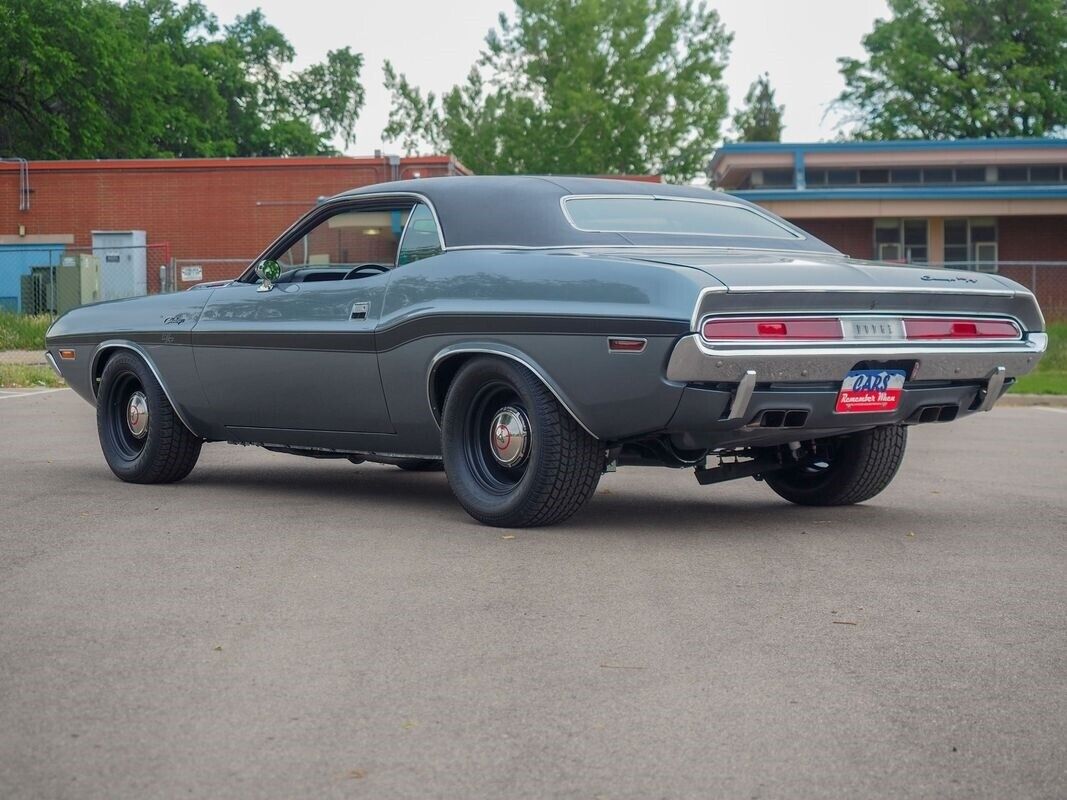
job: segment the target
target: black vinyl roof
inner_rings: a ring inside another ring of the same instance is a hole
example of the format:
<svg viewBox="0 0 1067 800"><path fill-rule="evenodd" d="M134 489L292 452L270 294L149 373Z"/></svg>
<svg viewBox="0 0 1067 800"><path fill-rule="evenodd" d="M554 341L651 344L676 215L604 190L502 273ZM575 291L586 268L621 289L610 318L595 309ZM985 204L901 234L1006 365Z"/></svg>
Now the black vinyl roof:
<svg viewBox="0 0 1067 800"><path fill-rule="evenodd" d="M343 193L338 197L356 197L379 194L416 193L425 197L437 212L447 247L539 247L655 245L737 247L835 252L831 247L762 209L757 210L800 235L798 239L773 239L746 237L589 232L576 229L564 216L559 200L570 195L637 195L687 198L725 202L755 209L754 205L729 195L698 187L612 179L552 176L448 176L374 184Z"/></svg>

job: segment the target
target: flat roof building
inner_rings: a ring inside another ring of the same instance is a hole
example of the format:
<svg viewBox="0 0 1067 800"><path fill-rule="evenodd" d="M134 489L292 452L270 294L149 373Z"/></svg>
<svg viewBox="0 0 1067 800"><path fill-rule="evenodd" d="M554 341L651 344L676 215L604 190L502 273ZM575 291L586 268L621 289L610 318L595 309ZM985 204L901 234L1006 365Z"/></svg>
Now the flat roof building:
<svg viewBox="0 0 1067 800"><path fill-rule="evenodd" d="M981 140L726 144L716 152L708 168L711 186L754 202L791 221L853 257L1001 272L1028 285L1036 280L1044 308L1067 310L1067 139L985 139ZM1044 292L1039 283L1054 281Z"/></svg>

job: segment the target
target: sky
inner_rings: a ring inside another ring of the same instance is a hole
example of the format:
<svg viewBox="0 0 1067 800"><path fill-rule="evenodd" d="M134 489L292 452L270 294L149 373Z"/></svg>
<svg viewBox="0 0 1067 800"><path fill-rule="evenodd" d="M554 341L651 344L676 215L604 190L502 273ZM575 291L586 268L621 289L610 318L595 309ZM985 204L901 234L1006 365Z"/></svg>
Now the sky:
<svg viewBox="0 0 1067 800"><path fill-rule="evenodd" d="M297 50L296 69L323 59L327 51L347 46L365 56L362 78L367 98L356 128L356 141L345 150L351 155L369 155L374 151L399 152L399 143L382 141L381 133L388 118L390 99L382 84L382 61L388 59L418 87L440 93L464 79L501 11L512 12L510 0L464 0L449 3L438 0L407 0L397 3L363 0L203 0L224 24L258 6L286 36ZM843 56L862 56L861 36L870 31L875 19L889 17L886 0L709 0L734 38L725 78L729 91L731 113L740 105L749 85L761 72L768 72L779 103L785 105L783 140L798 142L826 140L836 137L838 117L828 106L843 88L836 59Z"/></svg>

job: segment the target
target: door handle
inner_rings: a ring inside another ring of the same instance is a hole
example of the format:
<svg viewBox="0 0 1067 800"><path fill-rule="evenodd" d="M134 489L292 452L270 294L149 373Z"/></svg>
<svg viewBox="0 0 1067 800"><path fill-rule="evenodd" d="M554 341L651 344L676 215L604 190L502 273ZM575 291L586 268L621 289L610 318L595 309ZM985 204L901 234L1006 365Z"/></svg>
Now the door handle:
<svg viewBox="0 0 1067 800"><path fill-rule="evenodd" d="M368 302L357 302L352 304L350 320L365 320L367 317L369 306Z"/></svg>

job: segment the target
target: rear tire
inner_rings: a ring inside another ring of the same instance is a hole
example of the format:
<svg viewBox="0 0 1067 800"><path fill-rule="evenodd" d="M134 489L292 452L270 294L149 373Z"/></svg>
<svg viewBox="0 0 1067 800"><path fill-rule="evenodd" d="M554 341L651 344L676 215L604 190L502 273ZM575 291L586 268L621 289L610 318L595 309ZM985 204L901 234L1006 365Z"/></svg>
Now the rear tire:
<svg viewBox="0 0 1067 800"><path fill-rule="evenodd" d="M178 417L154 375L142 358L131 352L124 351L112 356L104 368L97 397L97 423L100 442L105 459L115 475L125 482L148 484L175 482L185 478L197 463L203 441L187 429Z"/></svg>
<svg viewBox="0 0 1067 800"><path fill-rule="evenodd" d="M604 450L598 441L581 427L538 378L524 366L498 358L484 357L472 360L459 369L445 400L442 424L442 446L446 475L457 500L472 517L488 525L517 528L549 525L563 521L578 511L593 494L603 468Z"/></svg>
<svg viewBox="0 0 1067 800"><path fill-rule="evenodd" d="M856 504L874 497L886 488L895 476L903 460L907 438L907 429L903 426L889 426L830 439L831 449L829 458L819 466L793 467L765 474L765 479L770 488L783 498L796 504L814 506L835 506Z"/></svg>

